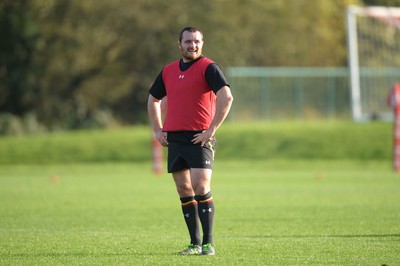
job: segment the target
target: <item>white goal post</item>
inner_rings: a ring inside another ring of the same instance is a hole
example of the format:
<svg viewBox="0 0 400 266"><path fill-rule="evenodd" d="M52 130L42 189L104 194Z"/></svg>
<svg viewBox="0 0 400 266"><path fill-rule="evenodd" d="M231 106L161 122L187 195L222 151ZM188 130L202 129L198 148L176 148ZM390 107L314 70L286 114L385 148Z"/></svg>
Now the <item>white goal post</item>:
<svg viewBox="0 0 400 266"><path fill-rule="evenodd" d="M384 106L383 94L388 92L394 83L400 81L400 8L396 7L383 7L371 6L367 7L349 6L347 10L347 33L348 61L350 73L351 102L352 114L353 120L358 122L368 120L375 118L387 119L391 114Z"/></svg>

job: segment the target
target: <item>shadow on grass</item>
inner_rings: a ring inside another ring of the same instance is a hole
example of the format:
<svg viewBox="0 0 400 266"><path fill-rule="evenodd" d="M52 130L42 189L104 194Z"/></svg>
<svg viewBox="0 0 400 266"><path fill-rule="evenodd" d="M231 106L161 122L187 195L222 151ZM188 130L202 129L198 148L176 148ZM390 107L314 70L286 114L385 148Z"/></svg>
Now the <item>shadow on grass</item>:
<svg viewBox="0 0 400 266"><path fill-rule="evenodd" d="M397 238L395 237L400 237L400 234L361 234L347 235L343 234L345 235L264 235L244 236L228 236L226 237L222 236L219 237L223 238L388 238L392 237Z"/></svg>
<svg viewBox="0 0 400 266"><path fill-rule="evenodd" d="M0 253L1 256L8 257L63 257L109 257L130 256L134 255L137 256L156 256L169 255L171 254L163 253L158 253L152 252L146 253L136 252L132 252L110 253L95 253L73 252L68 253L58 252L46 252L42 253L38 252L34 252L30 253L9 253L5 254Z"/></svg>

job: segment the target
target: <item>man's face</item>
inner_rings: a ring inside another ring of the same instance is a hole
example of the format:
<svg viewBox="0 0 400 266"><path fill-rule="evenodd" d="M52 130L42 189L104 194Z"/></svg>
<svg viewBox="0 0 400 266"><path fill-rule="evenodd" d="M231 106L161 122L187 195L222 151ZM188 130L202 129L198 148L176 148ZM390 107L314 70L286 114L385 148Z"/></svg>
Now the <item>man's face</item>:
<svg viewBox="0 0 400 266"><path fill-rule="evenodd" d="M195 60L201 56L202 54L203 41L203 37L201 33L197 31L198 32L194 32L184 31L182 35L182 39L179 43L179 47L182 53L183 60L184 62L188 62L194 60Z"/></svg>

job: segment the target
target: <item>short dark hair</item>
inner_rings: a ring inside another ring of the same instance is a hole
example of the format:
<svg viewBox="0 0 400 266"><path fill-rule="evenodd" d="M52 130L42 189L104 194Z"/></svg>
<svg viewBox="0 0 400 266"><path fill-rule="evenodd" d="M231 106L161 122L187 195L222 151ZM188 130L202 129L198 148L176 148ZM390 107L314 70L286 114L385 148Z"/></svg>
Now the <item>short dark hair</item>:
<svg viewBox="0 0 400 266"><path fill-rule="evenodd" d="M203 35L200 29L199 29L195 27L187 27L183 28L180 32L179 38L179 42L181 42L183 37L183 33L186 31L191 32L200 32L201 34L202 35Z"/></svg>

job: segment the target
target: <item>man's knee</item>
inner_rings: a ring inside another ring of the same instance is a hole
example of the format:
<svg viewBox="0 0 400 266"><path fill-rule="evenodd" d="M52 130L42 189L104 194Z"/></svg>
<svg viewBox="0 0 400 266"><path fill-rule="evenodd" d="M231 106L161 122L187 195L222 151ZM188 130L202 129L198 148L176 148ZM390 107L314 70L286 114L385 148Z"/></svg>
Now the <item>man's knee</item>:
<svg viewBox="0 0 400 266"><path fill-rule="evenodd" d="M193 188L190 186L186 184L176 184L177 191L180 197L186 197L193 196L195 194Z"/></svg>
<svg viewBox="0 0 400 266"><path fill-rule="evenodd" d="M211 177L212 171L209 169L196 169L191 171L192 179L192 184L194 191L196 195L204 195L210 191L210 187Z"/></svg>

